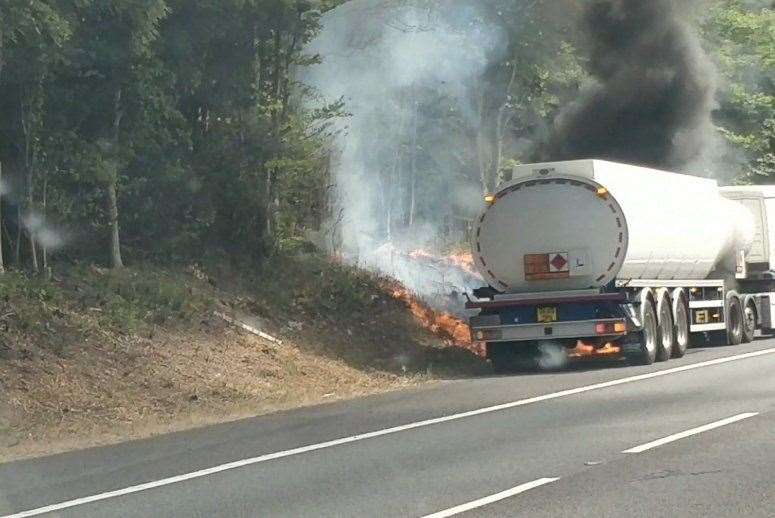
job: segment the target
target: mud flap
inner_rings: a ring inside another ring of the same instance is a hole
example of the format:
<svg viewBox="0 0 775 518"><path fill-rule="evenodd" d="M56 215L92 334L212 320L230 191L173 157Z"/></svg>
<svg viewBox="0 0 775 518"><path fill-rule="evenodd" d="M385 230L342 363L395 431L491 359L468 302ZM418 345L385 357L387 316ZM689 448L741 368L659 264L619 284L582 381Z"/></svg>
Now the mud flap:
<svg viewBox="0 0 775 518"><path fill-rule="evenodd" d="M622 349L622 352L626 355L635 355L641 353L641 346L643 330L636 332L631 332L624 338L620 344Z"/></svg>

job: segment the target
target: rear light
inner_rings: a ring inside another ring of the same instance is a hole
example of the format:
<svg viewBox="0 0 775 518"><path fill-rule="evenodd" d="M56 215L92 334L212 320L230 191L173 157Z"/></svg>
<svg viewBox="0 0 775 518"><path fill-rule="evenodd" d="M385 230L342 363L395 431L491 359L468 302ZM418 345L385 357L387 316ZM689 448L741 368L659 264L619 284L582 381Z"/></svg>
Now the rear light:
<svg viewBox="0 0 775 518"><path fill-rule="evenodd" d="M477 330L473 332L473 339L480 342L485 341L494 341L501 340L503 336L503 332L500 330Z"/></svg>
<svg viewBox="0 0 775 518"><path fill-rule="evenodd" d="M596 324L595 329L596 334L600 335L604 335L621 334L627 331L626 323L621 321L617 322L602 322Z"/></svg>

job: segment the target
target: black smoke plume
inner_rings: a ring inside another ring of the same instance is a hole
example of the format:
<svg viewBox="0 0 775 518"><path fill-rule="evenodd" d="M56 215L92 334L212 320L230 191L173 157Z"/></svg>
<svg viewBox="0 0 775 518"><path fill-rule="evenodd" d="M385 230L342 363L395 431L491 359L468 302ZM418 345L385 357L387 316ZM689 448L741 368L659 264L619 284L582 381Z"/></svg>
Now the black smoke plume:
<svg viewBox="0 0 775 518"><path fill-rule="evenodd" d="M584 25L590 41L591 51L590 70L596 82L583 91L580 99L562 111L547 142L539 152L543 160L602 158L661 168L683 169L701 162L714 133L710 115L713 108L715 89L715 70L701 47L697 36L687 21L686 1L660 0L593 0L585 12Z"/></svg>

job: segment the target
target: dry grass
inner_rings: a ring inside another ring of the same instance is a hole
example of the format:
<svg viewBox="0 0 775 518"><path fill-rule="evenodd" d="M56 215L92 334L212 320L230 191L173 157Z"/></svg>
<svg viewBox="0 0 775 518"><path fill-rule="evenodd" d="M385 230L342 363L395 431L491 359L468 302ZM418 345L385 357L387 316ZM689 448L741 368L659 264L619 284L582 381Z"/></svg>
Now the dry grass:
<svg viewBox="0 0 775 518"><path fill-rule="evenodd" d="M469 352L443 347L442 342L418 326L404 306L376 288L379 282L358 277L354 285L368 293L358 293L356 303L344 302L322 307L316 297L327 297L331 284L320 276L349 276L349 272L317 262L311 273L297 268L294 287L282 301L269 292L250 295L252 289L216 289L203 274L132 274L130 285L105 281L105 272L89 272L57 281L49 294L27 289L6 293L6 302L25 314L6 317L7 330L0 345L0 455L1 461L148 436L322 402L355 397L424 383L442 376L468 374L482 370L482 364ZM284 339L281 346L230 326L213 315L209 299L231 311L259 313L262 329ZM192 300L180 301L165 294L153 305L143 298L142 311L137 311L127 295L113 301L111 293L146 293L149 275L161 286L169 280ZM133 328L128 331L120 316L130 314ZM106 319L107 307L120 308ZM247 284L219 281L218 286ZM108 300L103 305L91 306L99 298ZM108 290L93 290L102 284ZM167 317L159 324L160 313Z"/></svg>
<svg viewBox="0 0 775 518"><path fill-rule="evenodd" d="M402 387L420 382L424 378L358 370L343 363L303 351L295 343L274 344L213 321L194 331L163 332L152 340L137 338L82 345L63 358L44 355L1 363L0 371L8 404L14 415L6 418L13 432L6 440L5 458L105 443L245 417L319 402L352 397Z"/></svg>

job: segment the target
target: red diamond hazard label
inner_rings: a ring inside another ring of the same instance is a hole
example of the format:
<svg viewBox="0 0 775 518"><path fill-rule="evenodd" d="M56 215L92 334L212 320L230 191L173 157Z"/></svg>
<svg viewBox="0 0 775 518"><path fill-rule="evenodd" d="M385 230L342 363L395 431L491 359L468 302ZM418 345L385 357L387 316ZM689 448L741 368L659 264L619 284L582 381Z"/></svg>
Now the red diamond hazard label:
<svg viewBox="0 0 775 518"><path fill-rule="evenodd" d="M570 253L555 253L529 254L524 256L525 279L528 281L538 281L565 278L570 277Z"/></svg>
<svg viewBox="0 0 775 518"><path fill-rule="evenodd" d="M551 272L563 272L568 270L567 267L569 263L568 259L567 254L556 254L550 262Z"/></svg>

